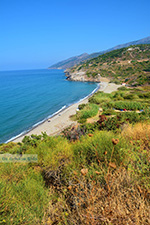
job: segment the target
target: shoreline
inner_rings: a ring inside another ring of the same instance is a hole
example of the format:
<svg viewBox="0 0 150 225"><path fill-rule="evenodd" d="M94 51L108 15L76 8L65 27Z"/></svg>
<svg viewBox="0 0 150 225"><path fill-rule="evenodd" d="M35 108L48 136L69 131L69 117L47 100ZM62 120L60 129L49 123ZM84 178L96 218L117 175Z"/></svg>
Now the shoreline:
<svg viewBox="0 0 150 225"><path fill-rule="evenodd" d="M40 122L36 126L34 125L29 131L25 131L25 133L22 133L15 137L10 139L5 143L13 142L18 143L16 142L21 142L25 136L31 136L32 134L37 135L41 135L42 132L45 132L50 136L56 135L62 132L63 130L71 125L75 125L78 123L75 121L71 121L70 116L75 114L78 107L78 105L87 103L89 98L96 92L99 91L103 91L106 93L112 93L110 92L115 91L122 85L118 85L111 83L106 82L102 82L100 83L99 83L97 88L92 91L89 95L75 103L72 104L67 107L61 109L53 115Z"/></svg>
<svg viewBox="0 0 150 225"><path fill-rule="evenodd" d="M17 135L11 138L4 143L7 143L12 142L21 137L26 136L27 133L28 135L28 133L44 123L45 122L51 119L64 111L73 105L77 103L79 103L86 99L90 97L96 92L99 90L100 86L100 84L97 85L97 86L90 94L76 102L68 104L69 105L65 105L57 111L52 114L48 116L44 119L40 121L35 124L30 128L29 129L24 131Z"/></svg>
<svg viewBox="0 0 150 225"><path fill-rule="evenodd" d="M98 83L96 88L88 95L76 102L68 104L69 105L65 105L57 111L52 114L48 116L44 119L40 121L35 124L30 128L13 137L7 140L5 143L14 142L16 142L16 140L21 138L25 136L30 133L30 132L38 127L47 121L52 119L59 114L66 110L73 105L78 103L82 104L82 102L90 97L100 89L100 83ZM43 132L45 131L40 131Z"/></svg>

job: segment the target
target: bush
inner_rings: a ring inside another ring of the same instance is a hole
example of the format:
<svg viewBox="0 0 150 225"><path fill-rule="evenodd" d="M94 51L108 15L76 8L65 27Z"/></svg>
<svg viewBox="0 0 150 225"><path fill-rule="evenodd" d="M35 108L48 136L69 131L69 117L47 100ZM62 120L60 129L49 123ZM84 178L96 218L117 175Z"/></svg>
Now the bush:
<svg viewBox="0 0 150 225"><path fill-rule="evenodd" d="M99 107L95 104L87 104L83 109L78 112L77 113L77 118L78 120L85 119L92 117L97 115Z"/></svg>
<svg viewBox="0 0 150 225"><path fill-rule="evenodd" d="M87 123L80 125L76 127L77 126L73 126L69 128L67 128L63 131L63 135L70 141L73 141L78 140L82 137L80 136L83 136L90 133L91 134L95 132L95 130L98 130L98 124L96 123L90 124L92 123Z"/></svg>
<svg viewBox="0 0 150 225"><path fill-rule="evenodd" d="M104 113L101 114L106 115L116 115L116 112L112 109L108 109L102 112Z"/></svg>
<svg viewBox="0 0 150 225"><path fill-rule="evenodd" d="M87 105L83 103L84 104L80 104L78 107L79 110L81 110Z"/></svg>
<svg viewBox="0 0 150 225"><path fill-rule="evenodd" d="M113 130L113 131L117 130L120 126L121 123L119 119L115 116L115 117L106 118L104 121L99 120L98 122L99 124L99 129L102 130L107 130L108 131Z"/></svg>
<svg viewBox="0 0 150 225"><path fill-rule="evenodd" d="M85 124L87 120L86 118L80 118L79 120L78 118L78 123L83 124Z"/></svg>
<svg viewBox="0 0 150 225"><path fill-rule="evenodd" d="M97 129L98 131L98 126L97 122L95 123L87 123L83 125L81 125L81 129L83 129L85 134L92 133L94 133Z"/></svg>
<svg viewBox="0 0 150 225"><path fill-rule="evenodd" d="M89 102L92 103L96 104L100 104L104 102L109 102L111 99L111 94L109 94L101 92L99 92L95 93L92 97L89 98Z"/></svg>
<svg viewBox="0 0 150 225"><path fill-rule="evenodd" d="M96 122L99 124L99 129L102 130L109 130L107 131L111 130L118 131L118 128L121 128L123 124L130 123L134 124L140 121L143 121L148 119L147 113L146 115L141 114L143 113L129 112L125 112L121 113L117 113L117 116L107 118L106 116L102 121L102 119L101 117L105 115L100 115L100 119Z"/></svg>
<svg viewBox="0 0 150 225"><path fill-rule="evenodd" d="M145 106L141 103L140 102L130 101L118 101L114 102L111 102L110 104L113 108L120 109L135 110L140 110L144 109Z"/></svg>
<svg viewBox="0 0 150 225"><path fill-rule="evenodd" d="M36 149L30 148L26 153L38 154L38 159L39 157L38 164L41 165L46 168L51 168L52 170L56 170L56 169L61 163L63 161L69 162L70 161L72 157L72 153L70 149L70 146L67 140L59 136L60 137L49 137L46 141L40 142Z"/></svg>
<svg viewBox="0 0 150 225"><path fill-rule="evenodd" d="M109 102L112 100L110 98L106 97L105 97L96 96L92 98L88 101L91 103L98 104L100 104L104 102Z"/></svg>
<svg viewBox="0 0 150 225"><path fill-rule="evenodd" d="M128 94L124 96L124 99L135 100L133 99L138 99L139 98L138 95L134 94Z"/></svg>
<svg viewBox="0 0 150 225"><path fill-rule="evenodd" d="M119 91L118 93L118 91L114 93L113 98L115 101L121 100L125 100L124 99L125 92L123 92Z"/></svg>
<svg viewBox="0 0 150 225"><path fill-rule="evenodd" d="M141 116L139 113L133 112L123 112L125 113L121 114L121 119L124 121L129 121L129 123L135 123L140 121L141 119L142 121Z"/></svg>
<svg viewBox="0 0 150 225"><path fill-rule="evenodd" d="M147 98L145 99L150 98L150 92L145 92L147 93L138 93L138 96L143 99L143 98Z"/></svg>
<svg viewBox="0 0 150 225"><path fill-rule="evenodd" d="M121 87L119 87L118 90L121 91L127 91L128 90L127 87L123 86Z"/></svg>
<svg viewBox="0 0 150 225"><path fill-rule="evenodd" d="M119 165L125 157L125 149L127 148L127 144L125 140L126 139L120 139L120 137L113 134L114 133L103 131L96 131L92 137L87 136L80 139L82 140L78 142L73 145L73 151L75 155L76 168L77 166L77 169L81 162L88 167L93 164L93 163L98 165L100 162L105 168L106 163L106 159L108 163L109 162L111 158L113 147L116 149L113 151L112 162L116 163L116 165ZM115 137L119 138L119 143L114 147L114 146L111 139Z"/></svg>

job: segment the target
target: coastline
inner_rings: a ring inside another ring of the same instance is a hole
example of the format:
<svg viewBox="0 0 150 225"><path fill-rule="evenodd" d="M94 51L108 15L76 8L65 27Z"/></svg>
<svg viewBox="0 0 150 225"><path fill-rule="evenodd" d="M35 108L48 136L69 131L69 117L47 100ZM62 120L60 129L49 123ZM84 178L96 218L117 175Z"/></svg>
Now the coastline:
<svg viewBox="0 0 150 225"><path fill-rule="evenodd" d="M118 85L111 83L105 82L101 82L95 90L93 90L91 94L80 100L80 101L69 106L61 109L53 115L45 120L36 126L32 126L34 127L32 129L13 138L7 141L6 143L11 142L21 142L25 136L31 136L32 134L36 135L40 135L43 132L45 132L50 136L56 135L62 132L63 130L71 125L75 125L78 123L75 121L71 121L70 116L75 114L78 107L78 105L87 103L89 98L96 92L99 91L103 91L106 93L110 93L117 90L117 88L121 86L122 85Z"/></svg>

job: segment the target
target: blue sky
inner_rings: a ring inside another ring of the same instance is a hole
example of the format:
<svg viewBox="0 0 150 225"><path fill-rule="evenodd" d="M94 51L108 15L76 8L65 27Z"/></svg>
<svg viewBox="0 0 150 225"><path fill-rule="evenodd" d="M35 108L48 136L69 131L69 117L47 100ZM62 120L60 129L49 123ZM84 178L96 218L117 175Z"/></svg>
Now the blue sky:
<svg viewBox="0 0 150 225"><path fill-rule="evenodd" d="M150 36L150 0L132 0L128 1L114 0L49 0L0 0L0 70L34 69L46 68L54 63L65 59L69 57L81 54L85 52L90 53L108 49L116 45L140 39L145 37Z"/></svg>

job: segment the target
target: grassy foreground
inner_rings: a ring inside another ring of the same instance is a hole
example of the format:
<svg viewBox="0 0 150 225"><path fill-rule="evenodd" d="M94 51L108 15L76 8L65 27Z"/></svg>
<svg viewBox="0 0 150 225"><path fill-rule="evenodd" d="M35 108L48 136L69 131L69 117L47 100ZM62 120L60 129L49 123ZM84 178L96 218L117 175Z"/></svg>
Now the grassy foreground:
<svg viewBox="0 0 150 225"><path fill-rule="evenodd" d="M15 143L2 144L0 147L0 153L21 154L38 154L38 163L0 163L0 224L56 224L63 225L67 224L72 225L87 224L91 225L100 224L125 224L150 224L150 122L149 118L150 112L150 93L148 87L132 89L121 88L119 91L111 94L106 94L99 92L90 98L89 105L81 105L78 114L73 118L80 122L79 126L68 129L64 131L63 135L56 137L49 137L45 133L39 136L33 135L30 137L25 137L22 143L15 144ZM93 121L87 122L90 117Z"/></svg>

